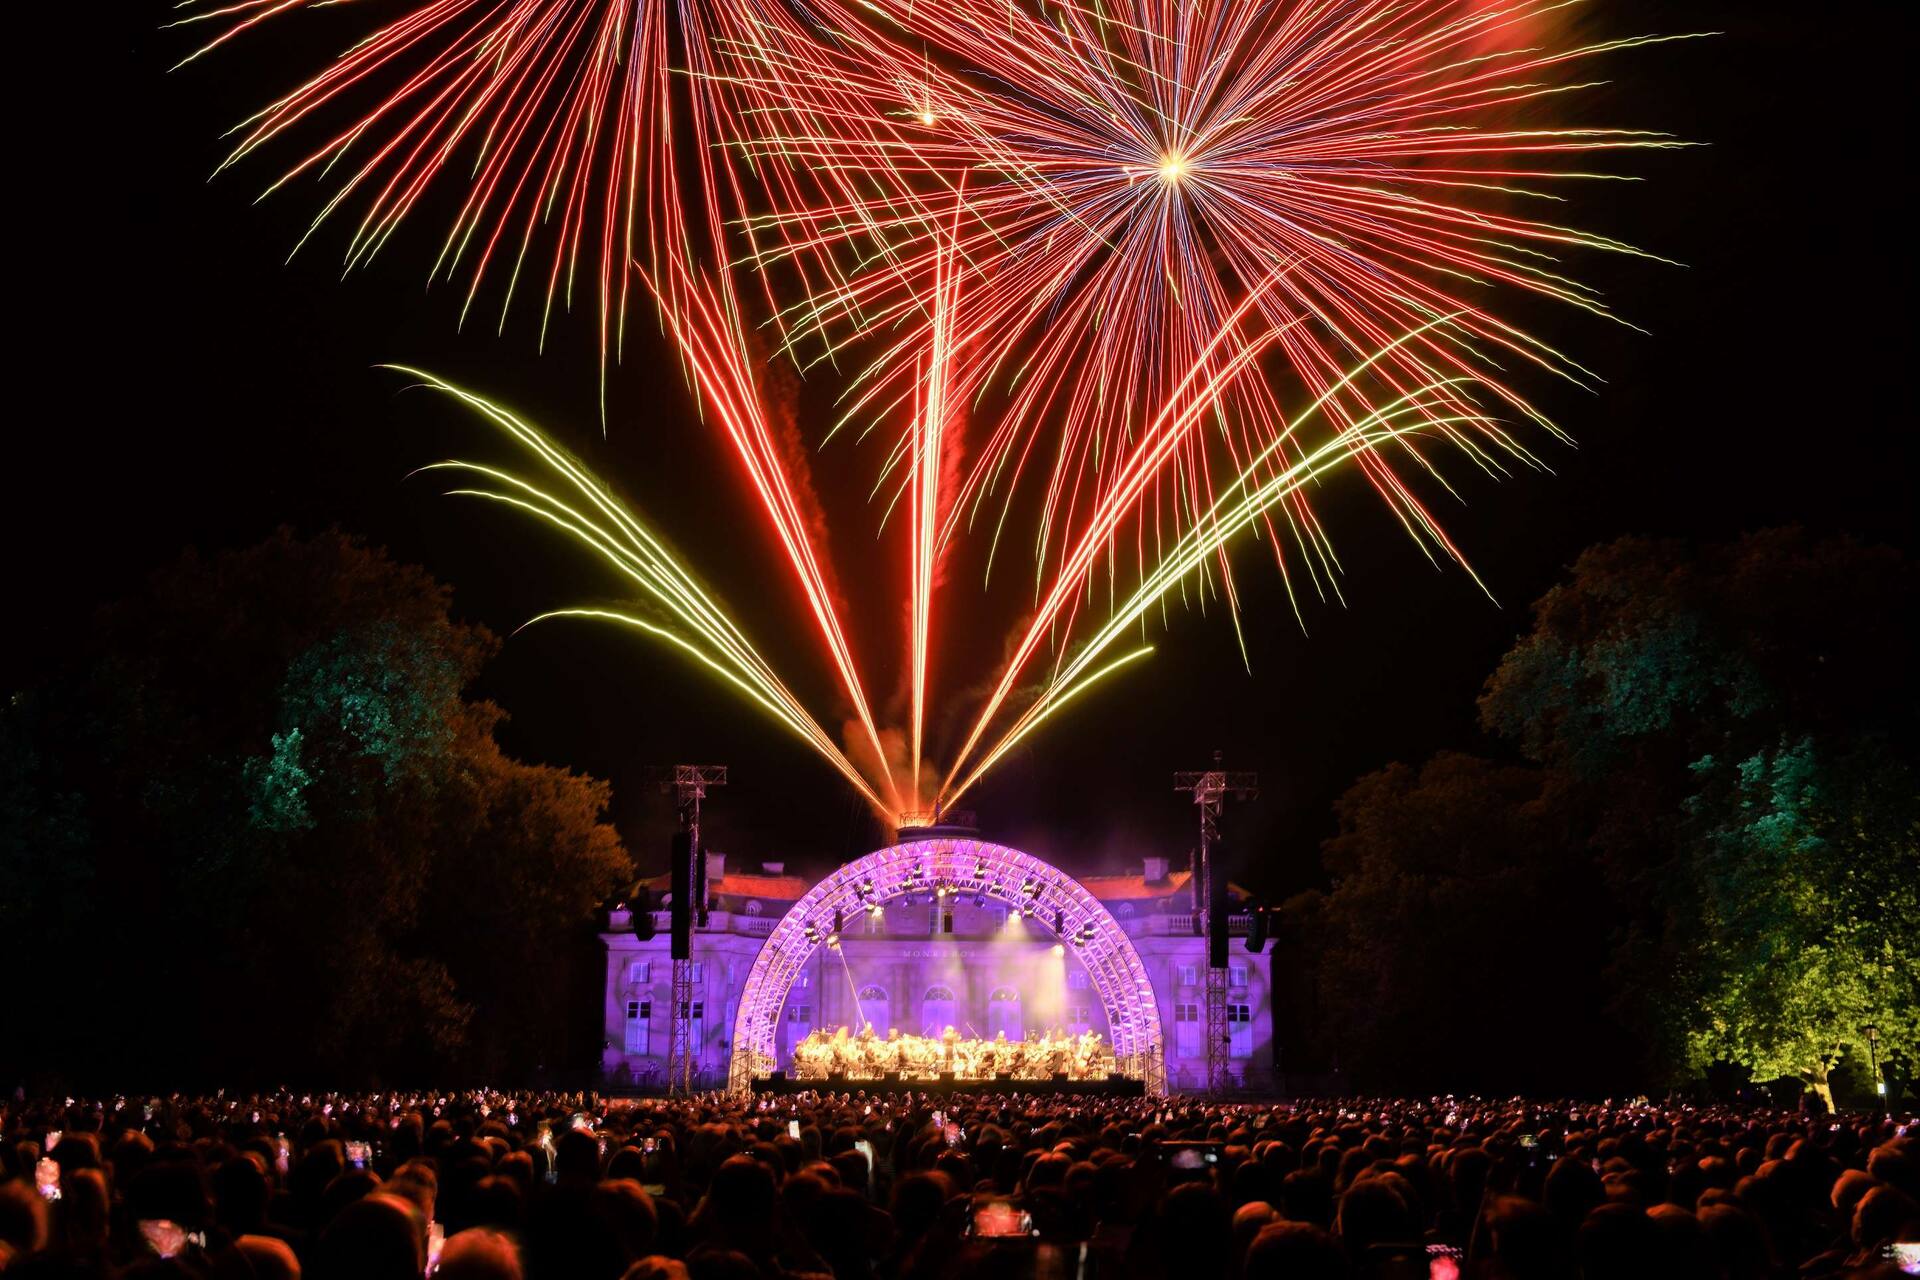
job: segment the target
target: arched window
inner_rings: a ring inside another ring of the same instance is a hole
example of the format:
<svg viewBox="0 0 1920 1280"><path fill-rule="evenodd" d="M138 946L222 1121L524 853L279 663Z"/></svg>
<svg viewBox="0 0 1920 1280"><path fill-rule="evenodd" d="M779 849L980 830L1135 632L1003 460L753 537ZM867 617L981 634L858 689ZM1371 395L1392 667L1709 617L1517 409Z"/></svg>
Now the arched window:
<svg viewBox="0 0 1920 1280"><path fill-rule="evenodd" d="M764 909L762 902L757 899L749 899L744 905L744 913L750 916L758 916L762 914Z"/></svg>
<svg viewBox="0 0 1920 1280"><path fill-rule="evenodd" d="M890 1001L885 990L872 984L860 989L858 993L859 1013L862 1025L871 1025L877 1033L884 1035L891 1026Z"/></svg>
<svg viewBox="0 0 1920 1280"><path fill-rule="evenodd" d="M956 1000L952 989L943 985L930 987L923 996L920 1034L936 1038L949 1026L955 1025Z"/></svg>
<svg viewBox="0 0 1920 1280"><path fill-rule="evenodd" d="M999 987L989 995L986 1033L989 1038L995 1038L1004 1033L1007 1040L1012 1041L1022 1039L1021 998L1018 992L1008 987Z"/></svg>

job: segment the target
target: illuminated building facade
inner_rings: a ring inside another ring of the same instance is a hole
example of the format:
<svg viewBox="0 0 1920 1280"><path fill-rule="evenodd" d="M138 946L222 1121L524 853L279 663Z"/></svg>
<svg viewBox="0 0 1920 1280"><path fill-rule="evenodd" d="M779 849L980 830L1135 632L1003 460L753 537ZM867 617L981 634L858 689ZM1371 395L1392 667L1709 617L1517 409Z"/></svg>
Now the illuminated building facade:
<svg viewBox="0 0 1920 1280"><path fill-rule="evenodd" d="M724 854L708 853L708 924L694 935L691 1018L696 1087L717 1088L790 1065L793 1046L815 1028L864 1027L937 1037L950 1025L962 1036L1016 1040L1049 1029L1098 1032L1112 1043L1131 1074L1147 1075L1173 1092L1199 1090L1206 1080L1205 941L1197 932L1188 874L1152 857L1135 874L1071 877L1016 850L971 839L913 841L879 851L815 883L768 862L750 871L730 866ZM655 903L650 938L625 906L611 911L607 931L604 1073L615 1085L659 1086L665 1082L672 1027L667 877L647 882ZM1229 1080L1236 1089L1270 1092L1276 1084L1269 956L1246 950L1247 916L1233 915L1228 970Z"/></svg>

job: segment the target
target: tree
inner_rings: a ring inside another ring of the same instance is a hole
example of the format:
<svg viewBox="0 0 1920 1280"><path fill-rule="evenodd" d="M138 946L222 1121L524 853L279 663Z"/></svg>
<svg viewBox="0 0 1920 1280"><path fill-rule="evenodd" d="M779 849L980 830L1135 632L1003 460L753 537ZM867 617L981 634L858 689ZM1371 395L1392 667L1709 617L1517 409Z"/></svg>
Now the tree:
<svg viewBox="0 0 1920 1280"><path fill-rule="evenodd" d="M284 530L258 546L206 560L190 553L104 612L65 664L14 695L0 720L0 793L13 800L0 846L0 930L11 970L36 974L24 998L40 1034L8 1047L44 1070L231 1081L276 1078L293 1062L314 1078L444 1072L511 1020L523 1041L500 1064L538 1058L525 1036L555 1049L551 1002L527 990L514 965L551 977L546 939L585 927L593 906L631 870L615 836L598 818L609 797L603 783L506 759L492 737L500 710L462 696L496 646L484 629L452 621L445 587L339 532L301 539ZM460 920L483 919L498 929L483 956ZM491 880L513 895L516 915L498 919Z"/></svg>
<svg viewBox="0 0 1920 1280"><path fill-rule="evenodd" d="M1691 841L1693 877L1700 887L1701 927L1685 968L1693 984L1694 1010L1683 1013L1691 1065L1700 1070L1723 1060L1750 1065L1761 1078L1792 1075L1807 1081L1832 1108L1831 1070L1848 1050L1859 1051L1867 1025L1877 1026L1885 1053L1912 1058L1920 1040L1920 822L1912 797L1920 793L1920 778L1907 763L1886 759L1876 744L1837 759L1825 757L1810 738L1800 738L1725 767L1709 757L1697 767L1704 781L1691 806L1702 826Z"/></svg>
<svg viewBox="0 0 1920 1280"><path fill-rule="evenodd" d="M1289 920L1316 930L1321 941L1322 988L1341 1056L1364 1087L1493 1091L1600 1087L1618 1077L1617 1035L1591 1012L1598 1003L1605 934L1591 907L1601 890L1591 862L1576 855L1569 829L1573 816L1547 771L1443 752L1417 769L1399 763L1359 779L1336 804L1340 831L1322 847L1332 886L1324 898L1289 903Z"/></svg>
<svg viewBox="0 0 1920 1280"><path fill-rule="evenodd" d="M1899 942L1901 885L1913 881L1920 792L1913 784L1920 743L1920 689L1910 655L1919 650L1914 566L1894 551L1783 528L1708 547L1630 538L1590 549L1534 608L1534 623L1491 676L1481 701L1482 723L1561 776L1591 818L1590 846L1622 911L1612 962L1613 1013L1642 1031L1654 1061L1670 1073L1704 1067L1717 1054L1763 1073L1796 1073L1827 1094L1830 1065L1873 1022L1895 1052L1911 1053L1916 1008L1912 950ZM1909 980L1885 980L1891 965Z"/></svg>

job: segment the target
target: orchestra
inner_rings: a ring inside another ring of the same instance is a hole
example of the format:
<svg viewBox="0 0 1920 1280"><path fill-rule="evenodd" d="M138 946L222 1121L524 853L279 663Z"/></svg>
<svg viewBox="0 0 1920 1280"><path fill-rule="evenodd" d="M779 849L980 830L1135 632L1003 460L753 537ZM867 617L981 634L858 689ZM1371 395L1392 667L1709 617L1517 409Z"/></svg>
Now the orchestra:
<svg viewBox="0 0 1920 1280"><path fill-rule="evenodd" d="M955 1080L982 1081L1004 1078L1016 1080L1047 1080L1062 1076L1075 1081L1103 1079L1116 1069L1112 1048L1099 1033L1090 1030L1078 1034L1057 1030L1029 1033L1025 1040L1009 1040L1003 1031L991 1039L963 1037L950 1025L937 1037L910 1035L891 1028L882 1037L870 1023L854 1033L844 1025L831 1032L815 1028L794 1047L792 1069L797 1079L882 1080L888 1078L934 1081L946 1075Z"/></svg>

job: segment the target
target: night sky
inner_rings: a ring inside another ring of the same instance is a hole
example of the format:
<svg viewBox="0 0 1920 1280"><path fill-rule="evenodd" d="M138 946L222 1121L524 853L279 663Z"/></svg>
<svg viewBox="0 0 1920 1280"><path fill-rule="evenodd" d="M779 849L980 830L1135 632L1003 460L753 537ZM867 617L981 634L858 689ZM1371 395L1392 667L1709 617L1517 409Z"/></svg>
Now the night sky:
<svg viewBox="0 0 1920 1280"><path fill-rule="evenodd" d="M1890 4L1598 3L1591 33L1722 30L1722 37L1608 56L1609 85L1582 98L1581 121L1664 129L1710 146L1611 161L1648 182L1589 186L1571 220L1687 264L1589 258L1575 264L1643 334L1563 311L1507 310L1608 379L1597 396L1526 381L1579 447L1540 446L1555 472L1492 484L1458 467L1468 505L1439 510L1499 603L1456 568L1436 572L1358 482L1335 483L1317 500L1346 564L1345 604L1308 604L1302 632L1262 551L1240 555L1249 674L1224 616L1177 612L1151 660L1039 734L969 798L987 833L1083 870L1188 847L1193 807L1170 789L1171 771L1203 767L1216 747L1264 783L1234 829L1252 864L1240 878L1271 895L1313 882L1334 799L1360 773L1445 748L1492 749L1473 724L1476 692L1541 595L1585 545L1628 533L1713 538L1789 521L1916 548L1910 516L1912 212L1898 194L1912 156L1904 59ZM110 57L124 104L107 139L56 109L25 127L56 131L40 212L46 234L15 243L42 297L37 361L16 368L15 431L29 446L7 504L15 620L3 633L9 679L17 683L85 626L88 612L191 544L208 550L251 543L280 524L357 531L454 586L456 613L504 633L543 608L612 599L613 583L524 522L405 477L412 467L450 455L505 457L485 428L376 364L421 365L515 407L559 436L674 539L830 724L833 685L729 458L695 416L649 325L613 378L608 432L600 433L591 317L561 318L540 355L528 306L496 336L491 311L458 334L459 289L423 284L446 221L435 206L373 268L340 280L337 234L284 261L316 203L307 191L254 205L272 161L210 182L223 128L315 66L365 19L339 10L275 26L235 51L168 75L186 40L159 30L164 4L120 7ZM645 865L663 864L669 814L641 779L648 763L726 762L734 783L709 806L709 843L747 861L782 858L815 868L874 847L879 833L843 783L804 749L665 651L622 632L562 623L511 638L480 687L512 715L502 737L513 755L580 768L615 783L615 819ZM852 629L879 697L902 662L904 624L864 513L833 544L845 592L865 607ZM985 674L1013 615L957 585L941 594L944 691ZM830 497L862 486L873 454L833 444L816 480Z"/></svg>

